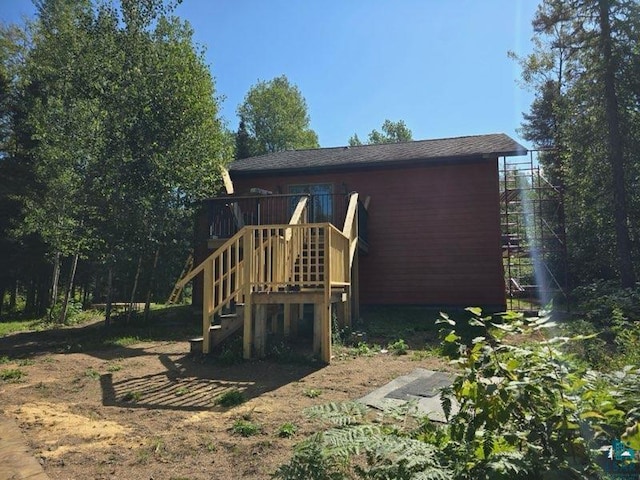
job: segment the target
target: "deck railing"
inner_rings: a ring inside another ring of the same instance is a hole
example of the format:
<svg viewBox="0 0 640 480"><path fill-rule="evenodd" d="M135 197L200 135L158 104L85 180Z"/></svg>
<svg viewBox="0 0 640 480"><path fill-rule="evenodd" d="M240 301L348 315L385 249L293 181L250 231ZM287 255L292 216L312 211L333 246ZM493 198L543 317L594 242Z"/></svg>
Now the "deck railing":
<svg viewBox="0 0 640 480"><path fill-rule="evenodd" d="M349 285L350 240L330 223L318 224L248 226L244 228L243 250L253 252L252 261L244 266L244 276L251 292L299 291Z"/></svg>
<svg viewBox="0 0 640 480"><path fill-rule="evenodd" d="M320 223L329 222L337 226L342 225L345 219L348 199L351 195L339 194L298 194L280 194L245 196L226 196L214 198L207 200L209 223L209 238L229 238L239 231L244 225L277 225L287 223L300 198L308 197L307 212L307 220L312 223Z"/></svg>

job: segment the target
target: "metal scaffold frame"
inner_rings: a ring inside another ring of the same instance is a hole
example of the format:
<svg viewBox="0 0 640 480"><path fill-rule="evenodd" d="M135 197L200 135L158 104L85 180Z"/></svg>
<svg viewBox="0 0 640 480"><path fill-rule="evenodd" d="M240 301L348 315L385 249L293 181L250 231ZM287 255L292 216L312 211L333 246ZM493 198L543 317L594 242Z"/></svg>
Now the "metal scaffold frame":
<svg viewBox="0 0 640 480"><path fill-rule="evenodd" d="M516 311L537 312L553 300L555 306L565 303L567 287L567 249L564 216L563 193L561 187L552 184L545 176L543 170L538 161L539 150L529 151L528 158L516 157L502 157L499 161L501 230L507 309Z"/></svg>

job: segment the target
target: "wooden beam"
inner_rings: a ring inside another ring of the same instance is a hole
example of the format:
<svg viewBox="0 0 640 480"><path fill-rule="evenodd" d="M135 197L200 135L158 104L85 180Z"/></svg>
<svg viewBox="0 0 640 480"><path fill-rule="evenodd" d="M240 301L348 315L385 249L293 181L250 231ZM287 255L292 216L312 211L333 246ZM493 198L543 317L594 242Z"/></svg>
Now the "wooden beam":
<svg viewBox="0 0 640 480"><path fill-rule="evenodd" d="M223 166L220 167L223 181L225 188L227 194L233 194L234 192L234 187L229 173L227 169Z"/></svg>

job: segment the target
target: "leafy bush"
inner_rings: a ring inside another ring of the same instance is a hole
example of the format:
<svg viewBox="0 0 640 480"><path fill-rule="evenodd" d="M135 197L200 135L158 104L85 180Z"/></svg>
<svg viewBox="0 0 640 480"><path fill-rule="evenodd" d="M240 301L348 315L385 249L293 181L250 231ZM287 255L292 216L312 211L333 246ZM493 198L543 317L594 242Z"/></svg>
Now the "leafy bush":
<svg viewBox="0 0 640 480"><path fill-rule="evenodd" d="M622 289L614 282L601 280L594 283L576 288L573 293L574 300L577 305L577 310L583 313L586 320L597 326L610 326L616 315L615 311L617 310L617 316L633 321L640 320L640 284L632 289Z"/></svg>
<svg viewBox="0 0 640 480"><path fill-rule="evenodd" d="M640 448L640 408L637 404L637 393L640 389L640 369L631 367L609 374L586 370L573 362L563 351L568 345L593 339L597 334L547 338L541 332L557 326L547 318L529 318L510 312L498 317L482 316L480 309L470 308L469 326L482 333L468 342L458 332L456 322L443 313L439 323L448 327L443 333L444 343L450 346L451 362L460 368L452 386L443 389L441 399L448 424L434 424L419 416L410 403L374 418L362 404L333 404L316 406L306 411L311 417L328 421L331 425L298 445L290 462L277 470L273 477L285 480L303 478L335 479L342 478L385 479L465 479L596 478L598 467L592 455L591 432L608 439L621 438L635 448ZM535 341L521 342L527 335L534 335Z"/></svg>

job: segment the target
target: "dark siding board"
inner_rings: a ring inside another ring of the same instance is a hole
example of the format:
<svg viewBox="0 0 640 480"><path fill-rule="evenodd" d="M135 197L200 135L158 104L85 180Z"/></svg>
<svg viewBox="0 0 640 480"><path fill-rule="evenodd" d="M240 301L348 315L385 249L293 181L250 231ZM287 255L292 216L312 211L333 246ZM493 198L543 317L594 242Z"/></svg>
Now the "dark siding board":
<svg viewBox="0 0 640 480"><path fill-rule="evenodd" d="M282 175L252 179L243 176L233 180L237 191L242 192L257 187L277 192L287 192L288 185L308 183L333 183L336 194L342 191L358 191L363 197L370 196L369 223L369 254L360 259L361 299L363 303L380 304L423 303L428 304L475 305L480 303L498 305L504 303L504 290L500 241L497 159L487 159L471 163L353 172L336 172L321 174Z"/></svg>

